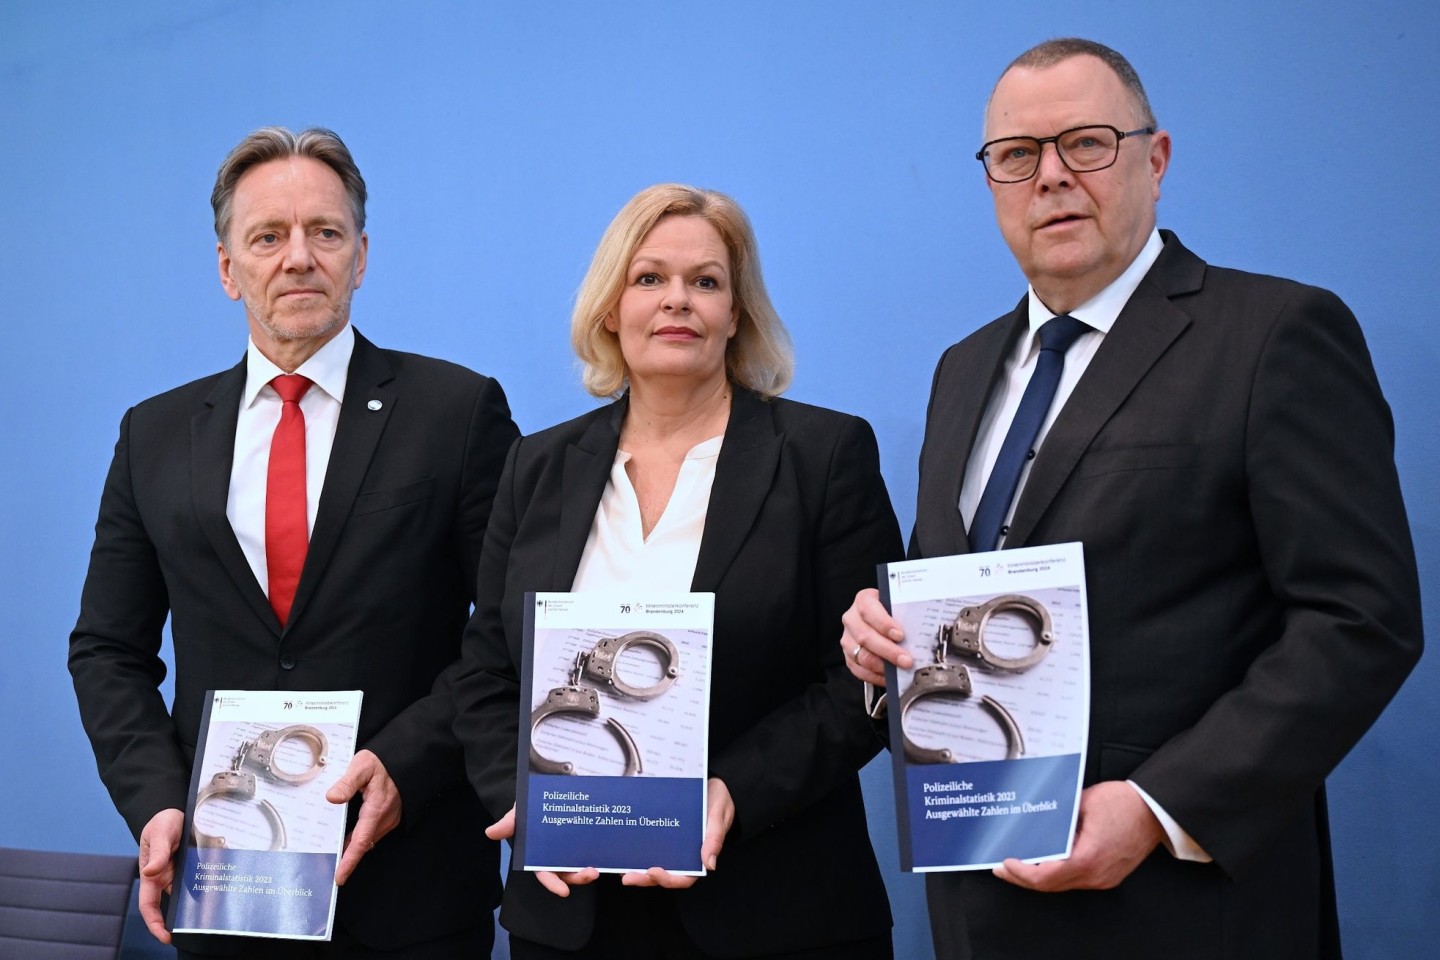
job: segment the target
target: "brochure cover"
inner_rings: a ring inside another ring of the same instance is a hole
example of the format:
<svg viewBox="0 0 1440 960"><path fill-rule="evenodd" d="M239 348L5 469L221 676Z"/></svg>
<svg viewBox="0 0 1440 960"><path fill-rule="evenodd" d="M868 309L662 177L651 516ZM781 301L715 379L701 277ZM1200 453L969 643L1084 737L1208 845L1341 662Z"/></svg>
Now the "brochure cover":
<svg viewBox="0 0 1440 960"><path fill-rule="evenodd" d="M330 940L337 892L334 879L346 825L346 806L328 803L324 795L345 772L354 754L362 691L209 691L196 754L177 877L170 900L168 923L176 933L227 933L293 939Z"/></svg>
<svg viewBox="0 0 1440 960"><path fill-rule="evenodd" d="M879 568L881 599L901 625L915 667L906 671L887 664L888 710L902 869L916 872L988 869L1011 857L1034 862L1067 858L1074 834L1088 733L1090 676L1085 578L1081 543L1070 543L887 564Z"/></svg>
<svg viewBox="0 0 1440 960"><path fill-rule="evenodd" d="M630 596L596 593L527 593L522 691L517 793L517 827L512 858L527 870L567 871L592 867L604 872L642 871L657 865L677 874L704 875L700 854L705 822L713 593Z"/></svg>

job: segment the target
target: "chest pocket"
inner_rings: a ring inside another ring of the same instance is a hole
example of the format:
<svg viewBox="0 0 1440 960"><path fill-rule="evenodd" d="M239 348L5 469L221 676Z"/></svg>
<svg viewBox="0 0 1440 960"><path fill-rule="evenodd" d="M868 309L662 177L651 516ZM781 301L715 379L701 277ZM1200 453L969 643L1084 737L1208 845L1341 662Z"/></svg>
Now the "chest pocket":
<svg viewBox="0 0 1440 960"><path fill-rule="evenodd" d="M1152 470L1168 470L1188 468L1196 462L1199 448L1193 444L1161 444L1157 443L1093 449L1087 452L1076 469L1076 476L1083 478L1096 477L1108 474Z"/></svg>
<svg viewBox="0 0 1440 960"><path fill-rule="evenodd" d="M429 499L433 495L435 483L434 477L430 477L392 488L367 492L359 495L355 501L354 516L362 516L377 513Z"/></svg>

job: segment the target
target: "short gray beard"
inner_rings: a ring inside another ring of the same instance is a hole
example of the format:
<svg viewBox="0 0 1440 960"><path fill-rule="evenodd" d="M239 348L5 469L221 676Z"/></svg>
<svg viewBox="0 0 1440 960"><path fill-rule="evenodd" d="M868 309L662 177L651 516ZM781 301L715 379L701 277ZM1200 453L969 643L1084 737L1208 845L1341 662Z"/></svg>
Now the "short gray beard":
<svg viewBox="0 0 1440 960"><path fill-rule="evenodd" d="M248 298L241 297L249 315L256 318L257 323L274 339L279 342L316 339L336 331L346 323L349 318L351 300L348 295L344 300L336 304L335 309L318 329L299 330L293 327L288 328L277 326L273 318L268 318L263 314L256 312Z"/></svg>

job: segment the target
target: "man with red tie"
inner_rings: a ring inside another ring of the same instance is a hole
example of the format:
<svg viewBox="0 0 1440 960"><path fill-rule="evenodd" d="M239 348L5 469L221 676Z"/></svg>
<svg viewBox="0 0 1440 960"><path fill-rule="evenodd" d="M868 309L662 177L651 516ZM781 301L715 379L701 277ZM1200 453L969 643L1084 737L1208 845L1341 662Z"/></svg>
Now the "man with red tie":
<svg viewBox="0 0 1440 960"><path fill-rule="evenodd" d="M456 655L475 586L476 565L500 467L517 431L497 382L448 362L376 348L350 326L350 304L366 270L365 184L345 144L331 131L264 128L246 137L221 164L213 194L220 282L229 296L244 303L251 339L239 365L145 401L126 412L103 494L91 560L68 658L82 715L105 785L140 845L141 909L154 935L168 942L159 905L171 882L205 692L211 689L363 690L357 755L327 799L358 806L337 873L341 884L334 942L319 945L205 936L180 938L180 956L456 958L488 955L494 934L488 911L499 899L497 851L479 829L488 821L467 785L445 698L431 695L431 682ZM175 700L169 710L161 697L161 632L168 616L175 646Z"/></svg>

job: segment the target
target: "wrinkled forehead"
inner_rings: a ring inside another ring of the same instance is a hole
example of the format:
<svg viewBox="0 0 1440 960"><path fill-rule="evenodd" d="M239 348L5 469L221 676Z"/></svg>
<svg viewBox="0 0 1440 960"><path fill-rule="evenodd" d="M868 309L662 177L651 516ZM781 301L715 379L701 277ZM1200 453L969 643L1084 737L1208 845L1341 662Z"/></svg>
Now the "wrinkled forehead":
<svg viewBox="0 0 1440 960"><path fill-rule="evenodd" d="M1108 124L1126 129L1135 126L1140 112L1135 98L1111 68L1094 56L1078 55L1045 67L1012 66L997 83L986 106L983 136L985 141L1012 136L1048 136L1073 127L1094 124Z"/></svg>
<svg viewBox="0 0 1440 960"><path fill-rule="evenodd" d="M247 169L236 182L233 199L236 224L253 220L297 216L307 220L319 218L332 219L346 226L354 227L353 209L339 175L325 163L310 157L292 156L262 162Z"/></svg>

